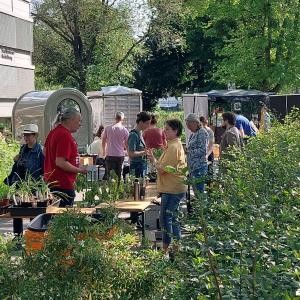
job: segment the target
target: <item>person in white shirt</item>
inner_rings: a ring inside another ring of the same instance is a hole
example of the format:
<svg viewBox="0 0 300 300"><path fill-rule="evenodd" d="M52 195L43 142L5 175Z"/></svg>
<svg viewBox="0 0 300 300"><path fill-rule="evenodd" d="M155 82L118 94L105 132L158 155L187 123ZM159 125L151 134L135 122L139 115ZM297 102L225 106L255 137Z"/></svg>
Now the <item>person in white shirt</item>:
<svg viewBox="0 0 300 300"><path fill-rule="evenodd" d="M93 155L97 155L96 165L104 165L103 151L102 144L102 138L101 138L104 127L103 125L100 125L96 134L94 140L90 145L87 150L88 154Z"/></svg>

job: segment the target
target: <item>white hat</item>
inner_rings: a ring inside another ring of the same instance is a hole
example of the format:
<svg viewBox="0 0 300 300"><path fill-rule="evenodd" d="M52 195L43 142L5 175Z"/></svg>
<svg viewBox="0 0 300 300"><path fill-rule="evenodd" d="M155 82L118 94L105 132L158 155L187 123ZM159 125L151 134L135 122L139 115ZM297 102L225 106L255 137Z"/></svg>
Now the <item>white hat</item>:
<svg viewBox="0 0 300 300"><path fill-rule="evenodd" d="M38 133L38 126L35 124L27 124L23 126L22 134L23 133Z"/></svg>

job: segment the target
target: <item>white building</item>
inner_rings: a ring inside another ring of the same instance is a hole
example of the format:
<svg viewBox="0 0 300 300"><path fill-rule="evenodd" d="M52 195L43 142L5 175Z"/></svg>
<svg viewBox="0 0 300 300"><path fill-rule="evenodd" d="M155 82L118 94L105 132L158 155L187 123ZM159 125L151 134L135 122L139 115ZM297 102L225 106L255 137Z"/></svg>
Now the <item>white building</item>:
<svg viewBox="0 0 300 300"><path fill-rule="evenodd" d="M30 0L0 0L0 118L10 118L12 114L12 108L14 103L17 98L26 92L34 90L34 67L32 64L33 40L33 20L30 14Z"/></svg>

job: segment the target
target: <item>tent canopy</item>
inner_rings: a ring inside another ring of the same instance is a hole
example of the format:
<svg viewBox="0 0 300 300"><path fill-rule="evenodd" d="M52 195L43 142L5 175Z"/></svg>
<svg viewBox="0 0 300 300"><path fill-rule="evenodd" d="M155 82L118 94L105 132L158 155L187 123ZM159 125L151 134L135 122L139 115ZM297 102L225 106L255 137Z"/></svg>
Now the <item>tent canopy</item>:
<svg viewBox="0 0 300 300"><path fill-rule="evenodd" d="M108 86L106 87L102 87L101 89L104 96L108 96L123 95L138 95L142 94L142 91L138 90L139 89L130 88L122 86Z"/></svg>
<svg viewBox="0 0 300 300"><path fill-rule="evenodd" d="M219 98L226 100L237 100L241 101L260 100L264 100L268 95L268 93L265 93L261 91L255 90L248 90L236 89L234 90L212 90L204 94L208 96L209 100L216 101L218 97Z"/></svg>

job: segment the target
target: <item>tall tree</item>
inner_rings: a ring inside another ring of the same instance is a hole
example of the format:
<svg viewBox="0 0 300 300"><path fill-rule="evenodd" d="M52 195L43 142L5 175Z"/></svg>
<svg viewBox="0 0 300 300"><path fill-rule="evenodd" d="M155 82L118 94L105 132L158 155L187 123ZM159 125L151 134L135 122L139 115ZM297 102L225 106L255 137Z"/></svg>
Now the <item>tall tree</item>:
<svg viewBox="0 0 300 300"><path fill-rule="evenodd" d="M238 86L248 87L249 86L266 91L278 92L286 87L296 86L299 84L300 64L299 26L300 0L272 0L250 1L245 0L233 1L223 1L215 4L214 11L217 4L219 14L215 15L214 21L218 22L223 19L224 15L228 16L235 20L236 26L232 28L230 36L227 40L225 46L217 52L222 60L216 67L215 78L220 82L225 83L234 81Z"/></svg>
<svg viewBox="0 0 300 300"><path fill-rule="evenodd" d="M132 33L127 17L128 11L120 5L116 5L116 1L102 0L43 0L33 2L33 15L35 18L35 56L34 58L38 65L37 71L44 75L48 82L56 78L56 83L61 83L74 85L84 93L87 89L88 81L93 82L88 75L89 71L95 71L94 65L99 63L99 53L101 53L101 47L99 50L99 45L104 45L117 35L122 35L129 39L128 46L129 48L133 42ZM127 48L123 51L126 55Z"/></svg>
<svg viewBox="0 0 300 300"><path fill-rule="evenodd" d="M145 36L145 50L144 55L139 58L138 63L138 69L136 73L136 78L135 85L143 91L144 107L149 110L155 105L159 97L176 94L182 85L182 81L185 73L184 56L186 47L183 4L183 0L152 0L149 1L150 19L149 26Z"/></svg>

